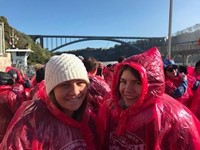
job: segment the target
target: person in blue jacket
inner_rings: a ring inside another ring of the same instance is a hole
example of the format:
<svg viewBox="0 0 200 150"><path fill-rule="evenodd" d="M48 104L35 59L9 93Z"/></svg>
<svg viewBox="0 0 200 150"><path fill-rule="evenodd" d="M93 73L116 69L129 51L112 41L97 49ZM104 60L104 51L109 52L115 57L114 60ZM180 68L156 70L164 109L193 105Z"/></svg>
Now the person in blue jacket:
<svg viewBox="0 0 200 150"><path fill-rule="evenodd" d="M165 59L164 61L164 65L165 81L165 92L169 95L176 99L183 104L189 108L191 103L191 101L193 94L192 90L193 86L194 83L189 81L190 77L186 76L188 75L182 72L181 74L179 71L179 67L173 60L169 59Z"/></svg>

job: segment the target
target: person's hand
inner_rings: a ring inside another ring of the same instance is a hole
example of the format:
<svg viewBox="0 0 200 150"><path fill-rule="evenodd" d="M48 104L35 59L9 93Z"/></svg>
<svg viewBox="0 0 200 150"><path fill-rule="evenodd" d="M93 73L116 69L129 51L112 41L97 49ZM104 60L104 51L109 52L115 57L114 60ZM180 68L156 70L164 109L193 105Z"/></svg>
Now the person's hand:
<svg viewBox="0 0 200 150"><path fill-rule="evenodd" d="M184 80L187 81L187 76L183 73L181 73L182 81Z"/></svg>
<svg viewBox="0 0 200 150"><path fill-rule="evenodd" d="M23 70L24 69L20 69L20 72L23 78L25 78L25 74Z"/></svg>

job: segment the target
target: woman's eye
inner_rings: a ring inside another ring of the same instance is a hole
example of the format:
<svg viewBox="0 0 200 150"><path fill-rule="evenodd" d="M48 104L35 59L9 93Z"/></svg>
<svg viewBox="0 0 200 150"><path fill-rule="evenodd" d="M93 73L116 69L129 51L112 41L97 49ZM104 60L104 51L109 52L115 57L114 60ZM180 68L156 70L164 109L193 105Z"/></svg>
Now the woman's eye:
<svg viewBox="0 0 200 150"><path fill-rule="evenodd" d="M59 86L64 87L68 87L68 84L62 84Z"/></svg>
<svg viewBox="0 0 200 150"><path fill-rule="evenodd" d="M141 82L140 81L136 81L132 83L135 85L141 85Z"/></svg>
<svg viewBox="0 0 200 150"><path fill-rule="evenodd" d="M124 80L120 80L120 83L126 83L126 81Z"/></svg>
<svg viewBox="0 0 200 150"><path fill-rule="evenodd" d="M79 81L81 82L77 82L77 85L82 86L86 84L84 81Z"/></svg>

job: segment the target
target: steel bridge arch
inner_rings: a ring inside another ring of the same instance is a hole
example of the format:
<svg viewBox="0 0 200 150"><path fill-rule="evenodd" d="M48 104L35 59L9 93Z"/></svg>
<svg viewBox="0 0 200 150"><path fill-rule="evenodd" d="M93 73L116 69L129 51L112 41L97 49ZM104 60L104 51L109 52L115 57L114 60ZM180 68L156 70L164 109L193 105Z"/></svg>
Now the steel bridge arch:
<svg viewBox="0 0 200 150"><path fill-rule="evenodd" d="M69 42L56 47L57 48L55 48L51 50L50 51L50 52L54 52L59 49L66 46L81 42L88 41L97 40L110 41L119 43L127 45L131 47L133 47L139 51L143 52L141 51L144 51L140 48L136 46L130 44L121 40L106 38L86 38L84 39L80 39Z"/></svg>
<svg viewBox="0 0 200 150"><path fill-rule="evenodd" d="M140 48L138 43L137 42L137 41L140 42L140 40L149 40L146 42L150 43L156 41L163 42L165 38L163 37L136 37L110 36L77 36L65 35L67 36L59 35L29 35L33 40L34 42L39 41L40 44L42 48L48 49L51 52L53 52L65 46L80 42L87 41L97 40L101 40L115 42L123 44L131 47L139 52L143 52L144 50L141 48ZM50 38L51 49L48 47L49 45L49 40ZM45 44L47 47L44 47L44 42ZM69 39L70 39L70 41L66 41ZM46 41L46 42L43 41L47 40ZM137 43L135 44L134 44L135 42ZM55 44L56 46L53 45Z"/></svg>

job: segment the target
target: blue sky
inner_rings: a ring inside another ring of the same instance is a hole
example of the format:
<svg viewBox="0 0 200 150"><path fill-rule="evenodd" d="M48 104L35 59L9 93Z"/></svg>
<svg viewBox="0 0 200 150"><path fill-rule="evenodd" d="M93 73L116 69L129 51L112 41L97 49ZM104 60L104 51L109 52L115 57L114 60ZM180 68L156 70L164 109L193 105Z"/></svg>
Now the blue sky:
<svg viewBox="0 0 200 150"><path fill-rule="evenodd" d="M19 31L28 34L57 35L73 35L96 36L111 36L152 37L168 36L169 16L169 0L17 0L0 0L0 16L6 17L10 25ZM173 0L172 33L183 30L200 22L200 0ZM108 48L118 43L106 41L92 41L88 42L82 42L65 47L64 49L77 49L87 47L104 48Z"/></svg>

